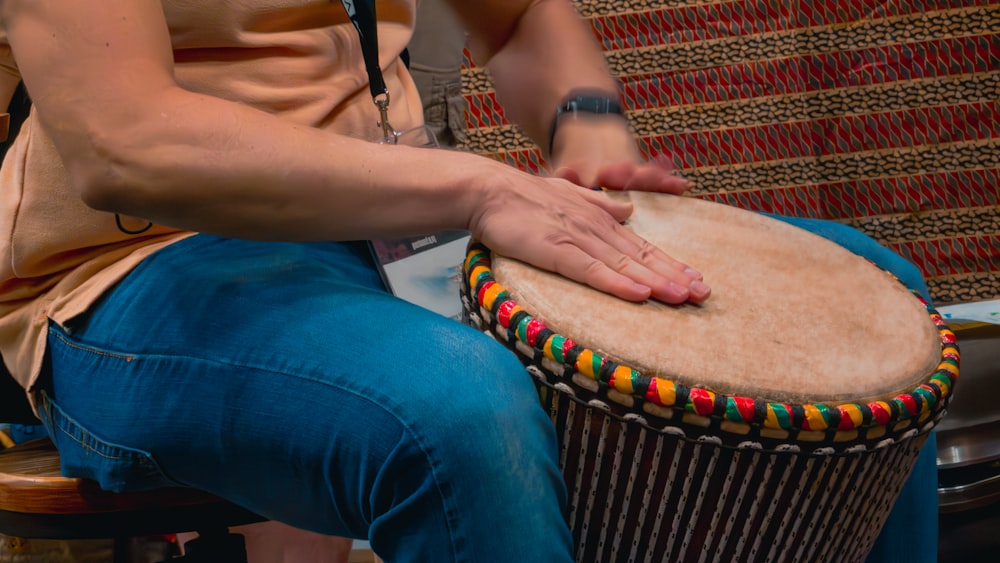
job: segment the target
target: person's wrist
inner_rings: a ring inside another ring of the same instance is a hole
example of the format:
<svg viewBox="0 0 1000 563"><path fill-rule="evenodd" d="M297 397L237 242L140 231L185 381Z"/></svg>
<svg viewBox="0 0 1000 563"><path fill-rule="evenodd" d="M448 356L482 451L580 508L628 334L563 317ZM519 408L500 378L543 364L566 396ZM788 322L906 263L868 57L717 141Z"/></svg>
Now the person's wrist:
<svg viewBox="0 0 1000 563"><path fill-rule="evenodd" d="M456 197L457 205L466 221L465 230L471 231L476 238L482 238L483 219L507 198L503 195L511 186L511 175L523 174L520 170L505 163L478 155L466 155L471 157L463 169L464 178L460 181L462 188L461 194Z"/></svg>
<svg viewBox="0 0 1000 563"><path fill-rule="evenodd" d="M554 153L557 133L563 121L571 119L576 120L602 120L606 119L619 120L627 123L624 107L617 92L612 92L604 90L582 89L577 89L572 91L563 98L558 105L550 126L547 149L550 156Z"/></svg>
<svg viewBox="0 0 1000 563"><path fill-rule="evenodd" d="M638 163L641 159L633 130L625 120L604 115L594 115L582 114L562 122L555 136L553 152L548 155L548 164L554 169L563 166L581 167L595 167L612 162L628 161Z"/></svg>

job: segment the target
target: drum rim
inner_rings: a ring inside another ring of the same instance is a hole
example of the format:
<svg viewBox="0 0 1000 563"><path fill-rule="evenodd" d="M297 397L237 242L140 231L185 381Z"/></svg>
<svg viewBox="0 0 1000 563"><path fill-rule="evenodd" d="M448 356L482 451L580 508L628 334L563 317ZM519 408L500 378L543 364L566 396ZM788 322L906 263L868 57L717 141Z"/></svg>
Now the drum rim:
<svg viewBox="0 0 1000 563"><path fill-rule="evenodd" d="M546 358L588 378L603 387L659 407L767 430L790 432L852 432L920 423L945 409L959 374L959 353L957 339L942 316L915 290L907 288L924 306L938 331L941 343L941 354L937 369L916 388L891 398L864 403L841 403L833 405L821 403L778 403L742 396L717 393L708 389L687 387L664 377L643 375L639 370L620 364L553 331L519 305L493 276L491 250L481 242L473 240L469 245L463 267L463 290L469 293L468 298L486 312L516 340L544 354ZM889 271L882 270L895 279Z"/></svg>

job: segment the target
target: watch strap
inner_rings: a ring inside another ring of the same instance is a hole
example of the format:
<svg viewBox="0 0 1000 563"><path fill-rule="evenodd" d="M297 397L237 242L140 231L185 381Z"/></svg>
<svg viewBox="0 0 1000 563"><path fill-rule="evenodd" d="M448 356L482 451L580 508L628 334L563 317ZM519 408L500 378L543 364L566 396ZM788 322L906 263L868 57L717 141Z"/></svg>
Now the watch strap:
<svg viewBox="0 0 1000 563"><path fill-rule="evenodd" d="M603 93L572 93L563 100L558 106L550 127L548 145L548 155L552 153L554 139L558 124L563 115L569 114L586 113L598 115L618 115L625 118L625 111L615 95L613 96Z"/></svg>

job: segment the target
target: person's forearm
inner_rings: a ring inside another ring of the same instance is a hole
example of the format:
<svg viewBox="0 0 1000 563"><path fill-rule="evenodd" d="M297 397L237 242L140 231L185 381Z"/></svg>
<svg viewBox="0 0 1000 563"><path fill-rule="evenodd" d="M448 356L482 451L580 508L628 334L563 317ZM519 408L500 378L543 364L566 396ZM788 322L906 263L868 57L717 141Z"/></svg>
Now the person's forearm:
<svg viewBox="0 0 1000 563"><path fill-rule="evenodd" d="M170 31L158 0L108 0L107 10L96 10L84 0L6 0L0 3L0 15L34 105L33 112L49 134L77 194L93 208L135 216L173 227L228 236L281 240L325 240L389 236L468 226L485 193L495 191L500 163L462 153L439 152L430 157L428 149L380 146L299 125L244 104L185 90L176 83ZM378 111L372 106L373 123Z"/></svg>
<svg viewBox="0 0 1000 563"><path fill-rule="evenodd" d="M130 116L131 128L125 122L110 124L105 131L92 135L89 143L70 143L64 158L84 200L95 208L132 215L174 227L229 236L260 239L295 240L353 239L414 234L445 228L467 228L475 195L470 178L499 164L468 154L440 151L431 159L422 149L378 145L292 124L246 106L173 88L146 104L147 115Z"/></svg>
<svg viewBox="0 0 1000 563"><path fill-rule="evenodd" d="M599 46L595 41L592 32L567 0L537 0L524 12L507 42L488 62L488 68L494 79L498 97L511 120L515 122L545 150L548 141L549 129L558 104L571 90L582 89L605 91L613 95L617 94L617 82L610 74Z"/></svg>

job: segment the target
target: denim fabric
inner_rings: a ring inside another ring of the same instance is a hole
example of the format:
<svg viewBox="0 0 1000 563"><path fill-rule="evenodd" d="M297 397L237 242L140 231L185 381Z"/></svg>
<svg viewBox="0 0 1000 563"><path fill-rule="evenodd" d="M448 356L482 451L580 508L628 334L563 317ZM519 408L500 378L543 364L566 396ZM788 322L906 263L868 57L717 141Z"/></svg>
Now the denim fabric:
<svg viewBox="0 0 1000 563"><path fill-rule="evenodd" d="M46 364L48 379L44 419L60 450L66 475L92 478L111 490L134 490L174 483L205 489L273 519L318 532L368 539L386 561L571 561L571 538L562 514L566 495L557 463L554 433L525 371L511 354L478 332L387 295L362 243L300 244L248 242L198 234L148 258L85 316L62 327L51 325ZM899 503L877 545L907 561L931 560L936 544L936 471L931 440ZM917 269L852 228L822 221L786 219L833 240L887 268L912 287L924 288Z"/></svg>
<svg viewBox="0 0 1000 563"><path fill-rule="evenodd" d="M15 443L21 443L46 437L47 433L44 427L41 425L10 424L8 428L10 436Z"/></svg>
<svg viewBox="0 0 1000 563"><path fill-rule="evenodd" d="M565 493L556 458L555 434L528 375L515 357L482 333L387 295L362 244L264 244L198 235L163 250L141 264L86 317L65 327L51 326L48 357L52 398L43 414L63 457L65 474L92 478L113 490L134 490L171 482L208 490L273 519L316 532L368 539L386 561L571 561L571 537L564 518Z"/></svg>

